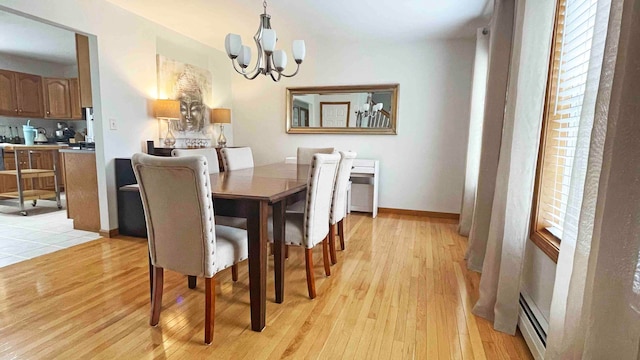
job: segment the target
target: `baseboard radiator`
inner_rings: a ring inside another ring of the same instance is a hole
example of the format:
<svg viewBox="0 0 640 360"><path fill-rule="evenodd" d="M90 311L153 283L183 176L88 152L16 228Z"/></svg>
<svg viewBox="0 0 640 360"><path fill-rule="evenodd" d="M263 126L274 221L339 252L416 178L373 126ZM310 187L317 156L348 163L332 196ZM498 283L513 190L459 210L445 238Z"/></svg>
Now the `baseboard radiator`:
<svg viewBox="0 0 640 360"><path fill-rule="evenodd" d="M548 324L535 304L525 293L521 293L519 301L520 305L520 311L518 325L523 336L533 356L537 360L543 360L546 346L546 329L548 329Z"/></svg>

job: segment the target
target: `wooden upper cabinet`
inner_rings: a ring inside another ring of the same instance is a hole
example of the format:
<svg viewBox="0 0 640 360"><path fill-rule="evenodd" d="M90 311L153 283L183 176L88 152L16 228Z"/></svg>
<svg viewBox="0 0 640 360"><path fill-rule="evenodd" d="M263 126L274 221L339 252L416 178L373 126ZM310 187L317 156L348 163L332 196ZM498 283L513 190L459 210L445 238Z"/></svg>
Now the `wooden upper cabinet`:
<svg viewBox="0 0 640 360"><path fill-rule="evenodd" d="M70 103L71 109L71 119L82 119L82 110L80 102L80 93L79 82L77 78L70 78L69 81Z"/></svg>
<svg viewBox="0 0 640 360"><path fill-rule="evenodd" d="M21 73L15 73L16 79L16 89L18 109L18 115L24 117L32 117L41 118L44 116L43 109L43 96L42 79L40 76Z"/></svg>
<svg viewBox="0 0 640 360"><path fill-rule="evenodd" d="M62 119L67 119L71 118L72 113L71 109L70 92L69 80L61 78L44 78L45 108L45 118Z"/></svg>
<svg viewBox="0 0 640 360"><path fill-rule="evenodd" d="M93 107L92 99L91 78L90 61L89 44L89 40L87 36L79 34L76 34L76 56L78 68L78 77L80 92L80 102L82 108L86 108Z"/></svg>
<svg viewBox="0 0 640 360"><path fill-rule="evenodd" d="M14 116L18 115L18 109L15 85L15 76L13 72L4 70L0 70L0 115L10 116Z"/></svg>

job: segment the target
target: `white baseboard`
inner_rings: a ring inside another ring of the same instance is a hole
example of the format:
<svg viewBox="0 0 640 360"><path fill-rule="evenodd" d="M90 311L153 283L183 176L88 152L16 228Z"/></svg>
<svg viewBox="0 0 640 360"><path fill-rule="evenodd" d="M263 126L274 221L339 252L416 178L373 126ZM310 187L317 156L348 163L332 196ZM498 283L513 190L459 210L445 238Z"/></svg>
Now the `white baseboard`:
<svg viewBox="0 0 640 360"><path fill-rule="evenodd" d="M535 360L544 360L545 346L539 338L533 326L529 320L527 316L521 308L518 322L518 326Z"/></svg>
<svg viewBox="0 0 640 360"><path fill-rule="evenodd" d="M546 330L548 326L534 302L525 294L521 294L521 302L519 312L518 326L535 360L543 360L546 347L544 342L540 335L541 332L545 338L546 336ZM529 308L529 312L525 311L522 304L523 300ZM530 316L534 317L534 321L538 322L538 326L535 325L530 318ZM540 327L543 327L542 332Z"/></svg>

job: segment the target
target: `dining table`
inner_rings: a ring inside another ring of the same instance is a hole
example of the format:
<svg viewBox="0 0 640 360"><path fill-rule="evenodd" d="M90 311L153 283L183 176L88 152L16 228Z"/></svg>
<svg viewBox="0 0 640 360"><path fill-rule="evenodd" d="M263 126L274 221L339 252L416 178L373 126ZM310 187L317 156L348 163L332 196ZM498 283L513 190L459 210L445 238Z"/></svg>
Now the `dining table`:
<svg viewBox="0 0 640 360"><path fill-rule="evenodd" d="M214 211L216 215L246 218L247 222L250 301L252 330L260 331L264 330L266 319L266 289L268 250L267 252L269 208L272 209L274 243L273 247L274 265L275 303L282 303L284 299L285 226L286 204L305 199L309 169L309 165L276 163L244 169L210 174Z"/></svg>

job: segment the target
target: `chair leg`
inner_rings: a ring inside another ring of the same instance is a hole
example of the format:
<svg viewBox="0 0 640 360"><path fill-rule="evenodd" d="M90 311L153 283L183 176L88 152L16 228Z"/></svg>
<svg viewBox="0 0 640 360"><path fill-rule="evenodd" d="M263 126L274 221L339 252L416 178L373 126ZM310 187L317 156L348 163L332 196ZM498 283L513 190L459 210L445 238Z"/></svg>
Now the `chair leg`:
<svg viewBox="0 0 640 360"><path fill-rule="evenodd" d="M238 264L233 264L231 268L232 272L232 279L234 282L238 281Z"/></svg>
<svg viewBox="0 0 640 360"><path fill-rule="evenodd" d="M213 339L215 316L215 278L205 278L205 343L210 345Z"/></svg>
<svg viewBox="0 0 640 360"><path fill-rule="evenodd" d="M338 234L340 238L341 250L345 250L344 231L344 219L343 219L338 222Z"/></svg>
<svg viewBox="0 0 640 360"><path fill-rule="evenodd" d="M158 323L161 310L162 303L163 287L163 268L152 266L153 272L152 298L151 305L151 314L150 325L155 327Z"/></svg>
<svg viewBox="0 0 640 360"><path fill-rule="evenodd" d="M329 234L329 245L331 261L332 265L337 263L337 257L335 243L336 227L335 223L330 225Z"/></svg>
<svg viewBox="0 0 640 360"><path fill-rule="evenodd" d="M323 259L326 277L331 275L329 253L328 237L325 237L323 241L322 240L323 254Z"/></svg>
<svg viewBox="0 0 640 360"><path fill-rule="evenodd" d="M289 245L285 245L285 258L288 259L289 257Z"/></svg>
<svg viewBox="0 0 640 360"><path fill-rule="evenodd" d="M305 249L305 255L306 271L307 281L309 296L312 299L316 298L315 280L313 272L313 266L312 249Z"/></svg>
<svg viewBox="0 0 640 360"><path fill-rule="evenodd" d="M197 277L195 276L190 276L189 274L188 279L188 288L191 289L195 289L197 285Z"/></svg>

